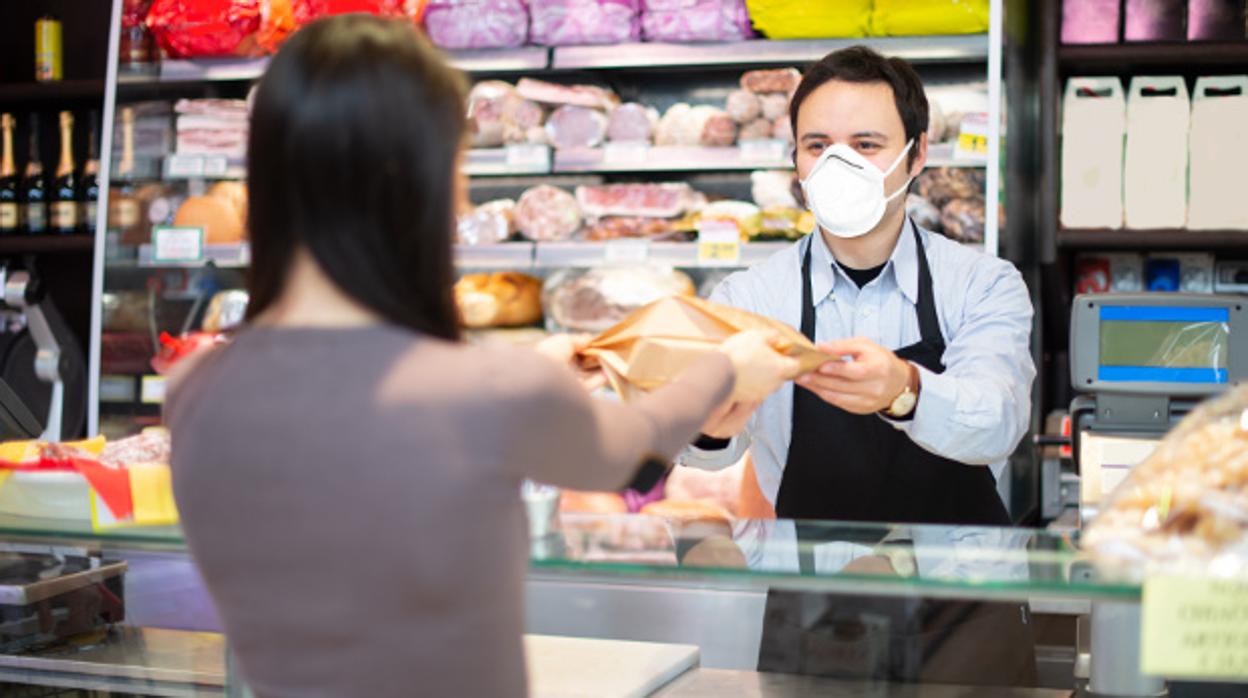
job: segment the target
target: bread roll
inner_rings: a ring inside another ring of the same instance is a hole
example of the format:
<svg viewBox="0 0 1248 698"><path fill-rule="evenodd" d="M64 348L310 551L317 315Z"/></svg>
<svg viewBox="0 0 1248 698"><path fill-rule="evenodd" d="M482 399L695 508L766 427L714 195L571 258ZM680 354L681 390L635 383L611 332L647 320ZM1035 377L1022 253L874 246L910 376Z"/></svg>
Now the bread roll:
<svg viewBox="0 0 1248 698"><path fill-rule="evenodd" d="M213 196L196 196L185 199L176 214L172 225L182 227L201 227L204 231L204 240L206 244L237 244L245 239L243 220L234 204L229 199Z"/></svg>
<svg viewBox="0 0 1248 698"><path fill-rule="evenodd" d="M464 326L471 328L530 325L542 320L541 295L542 281L516 272L498 272L491 274L467 274L455 285L455 293Z"/></svg>

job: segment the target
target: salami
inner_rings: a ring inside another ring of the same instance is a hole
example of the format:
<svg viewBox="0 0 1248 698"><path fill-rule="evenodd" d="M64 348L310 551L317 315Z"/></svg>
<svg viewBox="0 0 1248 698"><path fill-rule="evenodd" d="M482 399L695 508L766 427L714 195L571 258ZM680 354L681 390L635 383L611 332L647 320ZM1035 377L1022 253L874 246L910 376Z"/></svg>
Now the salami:
<svg viewBox="0 0 1248 698"><path fill-rule="evenodd" d="M793 68L748 71L741 76L740 84L743 89L759 94L770 93L783 93L787 95L796 89L801 79L801 73Z"/></svg>
<svg viewBox="0 0 1248 698"><path fill-rule="evenodd" d="M773 130L773 124L769 121L760 117L742 126L739 132L739 139L743 141L748 140L759 140L772 138Z"/></svg>
<svg viewBox="0 0 1248 698"><path fill-rule="evenodd" d="M546 132L550 144L559 149L582 148L591 148L600 145L607 135L608 118L599 110L576 106L562 106L552 113L546 124Z"/></svg>
<svg viewBox="0 0 1248 698"><path fill-rule="evenodd" d="M439 47L452 50L498 48L512 48L524 45L528 38L528 14L524 0L433 0L428 5L425 16L425 27L431 41Z"/></svg>
<svg viewBox="0 0 1248 698"><path fill-rule="evenodd" d="M589 217L624 216L634 216L658 218L669 218L681 215L687 210L693 195L692 189L686 183L663 183L657 184L633 183L576 187L576 200L582 212Z"/></svg>
<svg viewBox="0 0 1248 698"><path fill-rule="evenodd" d="M726 109L729 115L739 124L746 124L760 117L762 107L759 97L753 93L745 90L734 90L726 99Z"/></svg>
<svg viewBox="0 0 1248 698"><path fill-rule="evenodd" d="M603 88L589 85L566 86L523 77L517 84L516 89L522 98L545 104L578 106L609 111L619 103L618 97L610 91Z"/></svg>
<svg viewBox="0 0 1248 698"><path fill-rule="evenodd" d="M582 217L576 198L563 189L547 185L539 185L528 190L522 195L516 206L514 213L515 224L520 233L528 239L538 241L554 241L570 239L581 227Z"/></svg>
<svg viewBox="0 0 1248 698"><path fill-rule="evenodd" d="M607 130L607 139L611 141L619 141L646 142L650 141L658 118L655 110L636 103L626 103L615 108L610 113Z"/></svg>
<svg viewBox="0 0 1248 698"><path fill-rule="evenodd" d="M733 145L737 137L737 124L727 113L718 111L709 116L703 128L700 140L702 145L716 147L724 147Z"/></svg>

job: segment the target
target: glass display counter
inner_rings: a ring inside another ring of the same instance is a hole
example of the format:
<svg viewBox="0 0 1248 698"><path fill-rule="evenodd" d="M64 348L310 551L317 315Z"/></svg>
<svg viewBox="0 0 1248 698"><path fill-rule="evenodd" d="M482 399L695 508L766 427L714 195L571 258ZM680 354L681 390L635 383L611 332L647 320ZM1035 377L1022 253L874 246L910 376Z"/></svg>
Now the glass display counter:
<svg viewBox="0 0 1248 698"><path fill-rule="evenodd" d="M531 540L531 572L528 586L529 632L692 644L701 648L701 674L683 679L691 688L726 681L726 669L754 676L750 654L781 668L795 660L808 678L750 678L751 685L797 686L815 687L819 681L870 680L888 686L900 680L950 684L931 671L928 644L906 645L908 635L927 633L932 619L952 608L970 611L941 625L949 632L962 627L1005 647L1008 633L985 621L979 610L1012 609L1025 626L1031 614L1062 606L1089 623L1090 650L1067 679L1067 692L1079 683L1075 673L1091 673L1091 685L1106 695L1144 695L1165 689L1161 679L1142 675L1138 669L1141 586L1138 570L1095 566L1080 553L1075 536L1043 530L824 523L765 520L679 522L646 516L554 515L549 532ZM89 558L99 567L124 560L125 619L71 637L24 647L12 636L0 661L0 681L156 695L226 695L230 685L219 627L176 527L131 527L96 532L85 523L0 516L0 540L6 555L39 553ZM819 618L787 627L799 638L788 643L809 655L812 642L823 642L822 657L835 657L835 666L812 670L811 659L793 660L775 630L806 611Z"/></svg>

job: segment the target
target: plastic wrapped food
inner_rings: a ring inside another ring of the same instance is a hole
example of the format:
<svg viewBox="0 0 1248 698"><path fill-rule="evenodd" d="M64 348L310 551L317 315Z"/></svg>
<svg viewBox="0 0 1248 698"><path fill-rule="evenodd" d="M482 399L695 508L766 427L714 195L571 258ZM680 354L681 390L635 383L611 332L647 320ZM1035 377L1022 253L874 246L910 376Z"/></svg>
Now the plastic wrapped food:
<svg viewBox="0 0 1248 698"><path fill-rule="evenodd" d="M792 186L795 176L794 172L782 170L760 170L751 173L751 194L754 201L757 205L764 208L777 207L801 208L793 195Z"/></svg>
<svg viewBox="0 0 1248 698"><path fill-rule="evenodd" d="M782 69L766 69L749 71L743 74L740 80L741 88L757 94L779 93L787 95L796 90L801 80L801 73L793 68L784 68Z"/></svg>
<svg viewBox="0 0 1248 698"><path fill-rule="evenodd" d="M250 298L248 292L243 290L233 289L216 293L212 298L204 315L201 325L202 331L210 333L220 333L227 332L242 325L246 317L246 313Z"/></svg>
<svg viewBox="0 0 1248 698"><path fill-rule="evenodd" d="M719 42L749 39L754 35L744 0L643 0L642 20L642 36L648 41L693 42Z"/></svg>
<svg viewBox="0 0 1248 698"><path fill-rule="evenodd" d="M729 115L739 124L747 124L759 118L762 113L762 107L758 95L743 89L733 91L727 96L725 108Z"/></svg>
<svg viewBox="0 0 1248 698"><path fill-rule="evenodd" d="M1102 511L1084 534L1083 547L1100 563L1110 568L1108 577L1117 572L1133 576L1158 571L1173 572L1194 571L1203 576L1240 577L1248 575L1248 457L1248 386L1242 386L1199 406L1165 437L1153 454L1131 472L1125 481L1111 494Z"/></svg>
<svg viewBox="0 0 1248 698"><path fill-rule="evenodd" d="M982 242L984 238L985 216L985 208L983 198L955 199L947 202L941 210L941 228L945 235L960 242Z"/></svg>
<svg viewBox="0 0 1248 698"><path fill-rule="evenodd" d="M943 167L926 169L917 179L915 192L939 208L943 208L950 200L957 199L982 198L984 194L985 178L983 171L975 168Z"/></svg>
<svg viewBox="0 0 1248 698"><path fill-rule="evenodd" d="M432 0L427 7L425 17L425 27L431 42L440 47L453 50L499 48L514 48L524 45L528 39L529 17L524 0Z"/></svg>
<svg viewBox="0 0 1248 698"><path fill-rule="evenodd" d="M610 112L607 130L607 139L611 141L624 142L649 142L659 119L657 110L637 103L625 103L615 108Z"/></svg>
<svg viewBox="0 0 1248 698"><path fill-rule="evenodd" d="M475 84L468 96L468 114L473 130L472 143L474 147L498 147L506 143L519 143L530 142L529 130L542 126L545 114L538 104L522 98L512 85L502 81L488 80Z"/></svg>
<svg viewBox="0 0 1248 698"><path fill-rule="evenodd" d="M148 14L146 22L158 44L171 58L254 56L262 52L255 36L260 26L260 0L155 0Z"/></svg>
<svg viewBox="0 0 1248 698"><path fill-rule="evenodd" d="M989 30L989 0L874 0L874 9L871 15L871 29L874 36L920 36L982 33Z"/></svg>
<svg viewBox="0 0 1248 698"><path fill-rule="evenodd" d="M773 121L779 118L788 116L790 99L787 93L771 93L762 95L759 97L763 117L769 120Z"/></svg>
<svg viewBox="0 0 1248 698"><path fill-rule="evenodd" d="M265 50L273 52L297 29L319 18L349 13L365 13L382 16L396 17L411 16L408 0L260 0L261 23L258 33L258 41Z"/></svg>
<svg viewBox="0 0 1248 698"><path fill-rule="evenodd" d="M704 125L700 141L701 145L713 147L725 147L733 145L736 141L738 130L736 122L725 112L718 111L709 117Z"/></svg>
<svg viewBox="0 0 1248 698"><path fill-rule="evenodd" d="M483 204L460 216L457 223L456 243L466 245L485 245L499 243L508 240L515 231L513 219L516 203L508 199L501 199Z"/></svg>
<svg viewBox="0 0 1248 698"><path fill-rule="evenodd" d="M531 16L531 41L538 45L559 46L593 44L611 44L637 41L640 37L640 0L529 0L529 9Z"/></svg>
<svg viewBox="0 0 1248 698"><path fill-rule="evenodd" d="M736 131L735 123L727 113L715 107L705 105L693 106L683 103L679 103L672 106L661 118L655 130L655 142L659 145L686 146L711 145L730 145L735 141Z"/></svg>
<svg viewBox="0 0 1248 698"><path fill-rule="evenodd" d="M585 215L594 217L615 216L637 216L657 218L669 218L681 215L694 203L693 190L685 183L632 183L624 184L581 186L576 188L576 200Z"/></svg>
<svg viewBox="0 0 1248 698"><path fill-rule="evenodd" d="M515 208L514 217L517 230L528 239L538 241L556 241L570 239L580 229L582 222L582 214L576 199L573 195L562 189L548 185L539 185L528 190L522 195Z"/></svg>
<svg viewBox="0 0 1248 698"><path fill-rule="evenodd" d="M544 104L577 106L598 109L608 113L619 104L619 99L611 90L591 85L564 85L528 78L521 78L515 87L521 97Z"/></svg>
<svg viewBox="0 0 1248 698"><path fill-rule="evenodd" d="M676 241L676 238L683 236L683 231L678 231L672 221L665 219L634 216L612 216L593 221L586 230L585 239L592 241L603 241L624 238L645 238Z"/></svg>
<svg viewBox="0 0 1248 698"><path fill-rule="evenodd" d="M741 126L737 136L740 141L771 139L773 135L773 125L770 121L760 118L745 124Z"/></svg>
<svg viewBox="0 0 1248 698"><path fill-rule="evenodd" d="M114 468L123 468L132 464L147 463L169 463L171 455L171 443L169 433L166 429L153 427L143 430L140 434L115 441L108 442L99 453L99 460L103 465Z"/></svg>
<svg viewBox="0 0 1248 698"><path fill-rule="evenodd" d="M597 333L610 328L632 312L658 299L672 295L693 295L695 289L692 280L681 272L666 268L639 266L635 267L612 267L584 270L565 269L551 276L546 283L543 295L543 303L548 319L560 328L570 331Z"/></svg>
<svg viewBox="0 0 1248 698"><path fill-rule="evenodd" d="M795 142L791 120L787 114L776 119L773 123L772 137L778 140L781 140L791 144Z"/></svg>
<svg viewBox="0 0 1248 698"><path fill-rule="evenodd" d="M834 2L812 2L808 0L747 0L750 19L757 30L772 39L807 39L863 37L869 34L873 0L838 0Z"/></svg>
<svg viewBox="0 0 1248 698"><path fill-rule="evenodd" d="M545 130L548 141L553 147L561 149L592 148L601 144L606 137L608 129L608 117L600 111L585 107L564 105L555 110L545 124Z"/></svg>

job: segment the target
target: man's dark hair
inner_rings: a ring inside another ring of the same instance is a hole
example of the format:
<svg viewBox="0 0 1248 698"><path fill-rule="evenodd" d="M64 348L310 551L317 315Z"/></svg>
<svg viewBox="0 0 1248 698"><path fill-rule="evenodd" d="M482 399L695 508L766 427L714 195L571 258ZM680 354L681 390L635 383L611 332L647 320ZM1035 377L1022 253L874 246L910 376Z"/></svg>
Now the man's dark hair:
<svg viewBox="0 0 1248 698"><path fill-rule="evenodd" d="M273 58L255 94L248 147L249 230L253 260L248 278L250 320L277 301L286 284L297 249L305 248L330 280L347 295L393 324L450 341L459 339L458 316L452 293L454 278L452 250L454 172L464 127L465 81L409 23L352 14L316 21L295 34Z"/></svg>
<svg viewBox="0 0 1248 698"><path fill-rule="evenodd" d="M883 82L891 87L896 107L902 121L907 140L916 140L916 145L911 149L907 162L912 162L918 151L917 142L919 136L927 130L929 122L929 109L924 87L918 75L908 62L900 58L887 58L866 46L854 46L830 53L806 70L790 102L790 114L791 126L795 137L800 137L797 128L798 113L805 99L816 89L831 80L859 83Z"/></svg>

